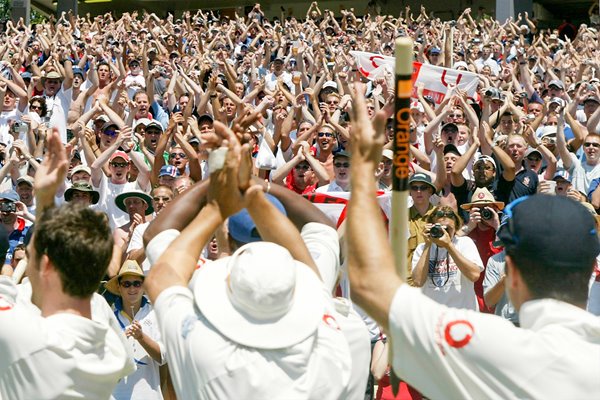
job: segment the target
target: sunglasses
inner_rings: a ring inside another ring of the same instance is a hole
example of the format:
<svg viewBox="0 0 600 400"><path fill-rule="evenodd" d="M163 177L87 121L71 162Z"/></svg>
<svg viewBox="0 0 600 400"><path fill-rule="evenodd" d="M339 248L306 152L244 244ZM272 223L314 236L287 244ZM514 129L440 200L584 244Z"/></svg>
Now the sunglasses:
<svg viewBox="0 0 600 400"><path fill-rule="evenodd" d="M318 135L318 137L333 137L334 135L333 133L325 132L319 132Z"/></svg>
<svg viewBox="0 0 600 400"><path fill-rule="evenodd" d="M170 153L170 158L175 158L177 157L182 158L186 158L186 157L185 153L181 152L177 153Z"/></svg>
<svg viewBox="0 0 600 400"><path fill-rule="evenodd" d="M117 131L115 130L105 130L103 133L108 136L111 136L112 137L117 135Z"/></svg>
<svg viewBox="0 0 600 400"><path fill-rule="evenodd" d="M410 190L415 191L419 191L423 192L430 188L430 186L428 185L411 185L410 188Z"/></svg>
<svg viewBox="0 0 600 400"><path fill-rule="evenodd" d="M585 142L584 145L584 147L589 147L600 148L600 143L589 142Z"/></svg>
<svg viewBox="0 0 600 400"><path fill-rule="evenodd" d="M30 106L30 109L33 110L41 110L42 108L42 106L35 106L34 105Z"/></svg>
<svg viewBox="0 0 600 400"><path fill-rule="evenodd" d="M339 101L335 100L333 101L328 101L327 104L330 104L335 105L339 104Z"/></svg>
<svg viewBox="0 0 600 400"><path fill-rule="evenodd" d="M437 218L442 218L446 217L451 218L455 218L455 214L451 211L445 211L439 210L435 212L434 215Z"/></svg>
<svg viewBox="0 0 600 400"><path fill-rule="evenodd" d="M149 135L159 135L163 132L156 130L146 130L145 133Z"/></svg>
<svg viewBox="0 0 600 400"><path fill-rule="evenodd" d="M348 168L350 167L350 163L348 162L338 162L333 165L337 168Z"/></svg>
<svg viewBox="0 0 600 400"><path fill-rule="evenodd" d="M294 168L298 170L299 169L303 170L307 170L311 167L309 165L303 164L298 164L300 165L296 165Z"/></svg>
<svg viewBox="0 0 600 400"><path fill-rule="evenodd" d="M109 164L116 168L124 168L128 166L130 164L126 162L113 162Z"/></svg>
<svg viewBox="0 0 600 400"><path fill-rule="evenodd" d="M129 288L133 286L134 288L138 288L142 287L144 281L138 280L134 281L123 281L119 284L124 288Z"/></svg>
<svg viewBox="0 0 600 400"><path fill-rule="evenodd" d="M537 157L527 157L528 160L533 162L537 162L541 161L541 158Z"/></svg>

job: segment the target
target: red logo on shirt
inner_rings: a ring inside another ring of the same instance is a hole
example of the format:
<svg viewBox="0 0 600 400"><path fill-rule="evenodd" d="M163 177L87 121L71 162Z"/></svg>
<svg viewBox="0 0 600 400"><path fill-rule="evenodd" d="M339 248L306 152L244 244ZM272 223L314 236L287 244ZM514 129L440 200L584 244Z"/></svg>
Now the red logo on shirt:
<svg viewBox="0 0 600 400"><path fill-rule="evenodd" d="M4 298L5 297L0 296L0 311L6 311L12 309L14 305Z"/></svg>
<svg viewBox="0 0 600 400"><path fill-rule="evenodd" d="M340 328L336 320L333 316L328 314L324 314L322 319L325 324L334 329L339 330L340 330Z"/></svg>
<svg viewBox="0 0 600 400"><path fill-rule="evenodd" d="M444 330L444 334L446 342L452 347L461 348L468 344L474 334L474 329L472 325L469 321L463 320L458 320L449 323Z"/></svg>

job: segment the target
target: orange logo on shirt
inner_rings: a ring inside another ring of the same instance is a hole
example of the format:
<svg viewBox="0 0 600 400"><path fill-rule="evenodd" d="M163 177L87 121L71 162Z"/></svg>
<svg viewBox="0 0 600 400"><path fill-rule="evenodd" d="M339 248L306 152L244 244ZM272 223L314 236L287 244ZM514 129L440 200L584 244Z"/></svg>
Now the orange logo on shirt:
<svg viewBox="0 0 600 400"><path fill-rule="evenodd" d="M452 347L457 348L461 348L467 345L470 341L474 334L474 329L472 325L469 321L463 320L458 320L449 323L446 327L444 331L444 336L447 343Z"/></svg>

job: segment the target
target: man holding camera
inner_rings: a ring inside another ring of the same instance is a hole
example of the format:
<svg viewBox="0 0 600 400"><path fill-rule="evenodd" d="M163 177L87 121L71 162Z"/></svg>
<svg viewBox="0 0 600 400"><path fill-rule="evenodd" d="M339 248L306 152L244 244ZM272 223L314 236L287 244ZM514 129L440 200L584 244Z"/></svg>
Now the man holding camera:
<svg viewBox="0 0 600 400"><path fill-rule="evenodd" d="M23 243L26 235L31 225L26 223L25 219L19 216L18 213L23 213L23 209L27 209L19 200L19 195L13 190L0 193L0 222L7 232L9 240L9 249L6 255L5 264L11 264L13 251L16 246ZM21 206L19 211L18 202Z"/></svg>
<svg viewBox="0 0 600 400"><path fill-rule="evenodd" d="M467 236L472 239L476 246L484 267L487 263L489 258L501 250L493 246L496 237L496 233L500 224L498 212L504 209L504 202L496 201L491 192L485 188L477 188L473 194L471 202L462 205L461 208L469 212L469 220L468 224L464 225L457 234L459 236ZM485 312L492 312L493 310L485 305L483 294L483 280L485 275L483 272L474 285L480 311Z"/></svg>

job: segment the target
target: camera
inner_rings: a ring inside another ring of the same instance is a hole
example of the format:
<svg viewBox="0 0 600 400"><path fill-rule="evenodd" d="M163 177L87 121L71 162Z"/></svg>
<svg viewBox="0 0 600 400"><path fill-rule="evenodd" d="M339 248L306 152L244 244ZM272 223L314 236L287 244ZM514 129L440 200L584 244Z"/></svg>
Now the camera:
<svg viewBox="0 0 600 400"><path fill-rule="evenodd" d="M489 208L485 207L481 209L481 216L483 220L488 220L492 219L494 215L492 211Z"/></svg>
<svg viewBox="0 0 600 400"><path fill-rule="evenodd" d="M26 134L28 130L28 124L24 122L15 122L12 127L14 133L21 134Z"/></svg>
<svg viewBox="0 0 600 400"><path fill-rule="evenodd" d="M429 233L432 238L441 238L444 234L444 227L440 224L434 224L430 229Z"/></svg>
<svg viewBox="0 0 600 400"><path fill-rule="evenodd" d="M487 87L484 92L484 96L489 97L500 97L500 95L498 89L493 87Z"/></svg>
<svg viewBox="0 0 600 400"><path fill-rule="evenodd" d="M0 203L0 212L3 212L12 213L16 212L16 204L13 202L4 202Z"/></svg>

